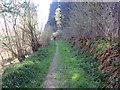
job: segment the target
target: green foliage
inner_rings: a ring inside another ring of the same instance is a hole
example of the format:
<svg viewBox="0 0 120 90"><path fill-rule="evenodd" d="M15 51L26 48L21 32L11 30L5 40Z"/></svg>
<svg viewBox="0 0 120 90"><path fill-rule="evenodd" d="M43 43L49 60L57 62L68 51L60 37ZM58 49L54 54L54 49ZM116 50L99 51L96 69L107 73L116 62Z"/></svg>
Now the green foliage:
<svg viewBox="0 0 120 90"><path fill-rule="evenodd" d="M29 10L36 11L37 6L33 6L31 9L29 5L31 3L26 1L19 3L15 0L11 0L13 1L6 2L2 2L2 8L0 9L0 13L8 13L16 15L21 15L25 16L26 14L27 13L23 12L23 8L24 10L28 10L31 11Z"/></svg>
<svg viewBox="0 0 120 90"><path fill-rule="evenodd" d="M110 41L105 39L102 39L99 37L95 38L90 39L90 42L95 42L94 45L91 46L94 47L96 46L96 52L100 52L104 50L106 48L110 47Z"/></svg>
<svg viewBox="0 0 120 90"><path fill-rule="evenodd" d="M53 41L50 46L45 47L41 48L36 52L34 53L23 62L21 63L19 63L13 66L12 65L8 68L7 69L4 74L3 77L3 88L29 88L27 87L32 88L40 88L40 87L42 84L48 71L48 69L50 65L53 55L54 57L55 48L55 44Z"/></svg>
<svg viewBox="0 0 120 90"><path fill-rule="evenodd" d="M3 44L0 46L5 47L6 47L7 44L7 46L12 47L15 43L16 42L18 41L16 39L15 41L15 36L0 36L0 41L5 42L6 42L6 46L5 44L1 43ZM9 43L9 41L10 41L10 42Z"/></svg>
<svg viewBox="0 0 120 90"><path fill-rule="evenodd" d="M15 3L13 8L13 2L8 1L10 2L5 3L7 2L2 2L2 8L0 9L0 13L6 13L7 12L8 13L15 14L19 15L20 13L19 7L20 9L19 4L16 4L15 6Z"/></svg>
<svg viewBox="0 0 120 90"><path fill-rule="evenodd" d="M58 73L60 74L57 79L62 82L61 84L60 82L59 87L70 88L99 88L104 87L105 84L102 81L103 75L99 70L99 64L96 62L95 61L91 53L88 52L84 53L83 52L84 50L76 48L71 48L71 47L67 42L63 41L58 41L59 47L59 52L60 54L58 64L59 65L58 69Z"/></svg>
<svg viewBox="0 0 120 90"><path fill-rule="evenodd" d="M83 49L74 48L73 51L75 57L76 55L76 57L79 61L79 67L82 67L85 71L85 72L91 76L92 77L91 81L95 83L94 84L96 87L97 88L105 87L103 86L105 85L103 81L104 77L103 73L101 72L99 68L100 66L100 64L96 61L91 53L87 52L82 52L85 50Z"/></svg>
<svg viewBox="0 0 120 90"><path fill-rule="evenodd" d="M1 36L1 39L6 40L16 41L14 40L15 38L15 36Z"/></svg>

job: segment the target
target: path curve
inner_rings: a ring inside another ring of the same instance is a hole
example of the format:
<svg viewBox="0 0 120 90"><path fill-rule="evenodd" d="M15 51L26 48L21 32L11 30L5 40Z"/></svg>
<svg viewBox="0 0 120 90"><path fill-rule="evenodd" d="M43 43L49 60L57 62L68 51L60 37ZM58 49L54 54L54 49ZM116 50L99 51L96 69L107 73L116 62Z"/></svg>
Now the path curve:
<svg viewBox="0 0 120 90"><path fill-rule="evenodd" d="M43 84L43 88L59 88L54 85L60 82L59 81L55 79L57 74L55 71L56 71L57 65L58 51L58 44L56 42L56 51L52 61L51 65L49 69L49 71L47 75Z"/></svg>

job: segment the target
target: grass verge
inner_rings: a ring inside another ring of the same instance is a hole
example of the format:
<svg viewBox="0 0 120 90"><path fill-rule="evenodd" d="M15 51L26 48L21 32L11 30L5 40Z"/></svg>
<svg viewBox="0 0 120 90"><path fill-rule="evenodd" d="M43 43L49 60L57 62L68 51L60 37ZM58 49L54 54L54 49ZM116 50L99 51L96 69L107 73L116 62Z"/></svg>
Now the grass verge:
<svg viewBox="0 0 120 90"><path fill-rule="evenodd" d="M104 83L100 80L102 79L98 76L102 74L98 71L98 65L97 63L91 64L91 61L94 61L93 57L90 53L86 52L87 53L82 53L82 50L81 50L74 48L75 49L71 48L71 47L67 42L63 41L58 41L59 49L59 54L58 65L57 72L58 74L57 79L61 82L58 86L61 88L100 88L104 86Z"/></svg>
<svg viewBox="0 0 120 90"><path fill-rule="evenodd" d="M53 57L55 52L55 44L53 41L50 46L45 47L41 48L36 52L34 53L24 61L21 63L19 63L13 66L8 67L3 75L3 88L40 88L44 80L47 73Z"/></svg>

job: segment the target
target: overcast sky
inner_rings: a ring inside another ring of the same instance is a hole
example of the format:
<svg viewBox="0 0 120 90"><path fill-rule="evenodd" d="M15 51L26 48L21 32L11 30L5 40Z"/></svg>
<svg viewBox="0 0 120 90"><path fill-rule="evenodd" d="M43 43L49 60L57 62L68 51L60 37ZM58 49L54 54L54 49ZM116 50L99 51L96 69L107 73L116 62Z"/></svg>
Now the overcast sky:
<svg viewBox="0 0 120 90"><path fill-rule="evenodd" d="M31 0L34 1L35 4L38 5L39 5L37 9L38 13L37 11L38 15L38 16L39 20L38 18L39 26L42 24L45 25L48 19L49 13L50 4L52 3L52 0ZM43 27L44 27L44 26L43 25Z"/></svg>

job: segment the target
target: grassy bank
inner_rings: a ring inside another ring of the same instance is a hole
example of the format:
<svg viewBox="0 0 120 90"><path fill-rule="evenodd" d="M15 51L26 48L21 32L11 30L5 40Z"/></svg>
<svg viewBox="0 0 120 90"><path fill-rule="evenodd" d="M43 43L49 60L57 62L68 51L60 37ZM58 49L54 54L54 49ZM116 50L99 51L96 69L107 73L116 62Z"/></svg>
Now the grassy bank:
<svg viewBox="0 0 120 90"><path fill-rule="evenodd" d="M96 61L94 60L92 55L88 52L84 53L81 52L83 51L77 48L71 48L71 47L67 42L63 41L58 41L59 49L59 53L58 66L58 70L57 70L59 74L58 78L57 79L62 82L59 85L59 87L64 88L62 87L67 88L98 88L98 87L100 88L104 86L104 84L101 80L102 73L100 73L98 68L99 68L97 63L90 63Z"/></svg>
<svg viewBox="0 0 120 90"><path fill-rule="evenodd" d="M55 51L55 44L53 41L50 46L44 47L39 49L38 51L34 53L23 62L21 63L19 63L14 66L10 66L5 72L3 76L3 88L40 88L43 82L48 71L48 69L51 63L51 61L54 55Z"/></svg>

